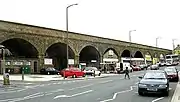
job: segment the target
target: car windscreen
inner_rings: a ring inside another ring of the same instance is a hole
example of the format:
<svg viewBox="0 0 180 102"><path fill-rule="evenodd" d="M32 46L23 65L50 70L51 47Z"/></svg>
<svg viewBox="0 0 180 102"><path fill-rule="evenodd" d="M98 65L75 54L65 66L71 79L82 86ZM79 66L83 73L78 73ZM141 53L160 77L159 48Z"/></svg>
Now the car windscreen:
<svg viewBox="0 0 180 102"><path fill-rule="evenodd" d="M55 71L55 68L48 68L45 70L50 71Z"/></svg>
<svg viewBox="0 0 180 102"><path fill-rule="evenodd" d="M152 73L154 72L150 73L146 73L143 78L146 79L166 79L166 77L165 73L160 73L156 72Z"/></svg>
<svg viewBox="0 0 180 102"><path fill-rule="evenodd" d="M165 68L164 71L165 69L166 73L175 73L176 71L176 69L172 68Z"/></svg>

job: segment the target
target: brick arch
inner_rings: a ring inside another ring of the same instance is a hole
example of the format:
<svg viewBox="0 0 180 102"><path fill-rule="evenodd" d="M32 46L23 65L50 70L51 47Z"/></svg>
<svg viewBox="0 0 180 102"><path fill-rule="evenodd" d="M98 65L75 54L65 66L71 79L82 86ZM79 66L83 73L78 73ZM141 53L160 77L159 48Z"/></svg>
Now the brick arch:
<svg viewBox="0 0 180 102"><path fill-rule="evenodd" d="M141 54L144 59L144 53L143 55L142 51L138 50L136 50L133 54L134 59L137 53Z"/></svg>
<svg viewBox="0 0 180 102"><path fill-rule="evenodd" d="M151 52L149 51L145 51L144 54L144 56L147 54L151 56L152 59L153 57L153 56Z"/></svg>
<svg viewBox="0 0 180 102"><path fill-rule="evenodd" d="M115 54L119 57L121 55L118 54L118 50L116 48L110 47L108 48L106 48L103 52L103 56L107 51L112 50L113 50Z"/></svg>
<svg viewBox="0 0 180 102"><path fill-rule="evenodd" d="M83 45L83 46L79 48L78 55L80 54L80 53L85 47L90 46L95 48L98 52L101 57L101 54L103 53L100 52L98 46L93 44L87 44Z"/></svg>
<svg viewBox="0 0 180 102"><path fill-rule="evenodd" d="M53 45L59 43L66 44L64 41L60 40L51 40L51 42L48 42L45 47L44 52L45 54L47 50L47 49ZM70 47L74 54L76 54L75 48L70 44L67 45Z"/></svg>
<svg viewBox="0 0 180 102"><path fill-rule="evenodd" d="M37 43L32 40L26 37L20 36L17 37L12 35L12 36L5 37L1 38L0 43L2 43L8 40L15 39L21 39L27 42L33 46L37 51L38 55L41 51L37 44L35 44Z"/></svg>
<svg viewBox="0 0 180 102"><path fill-rule="evenodd" d="M162 55L164 59L165 57L164 53L159 53L159 59L161 56Z"/></svg>
<svg viewBox="0 0 180 102"><path fill-rule="evenodd" d="M124 49L120 52L120 56L121 58L124 51L129 51L129 52L131 55L132 58L132 53L130 52L133 52L129 49Z"/></svg>

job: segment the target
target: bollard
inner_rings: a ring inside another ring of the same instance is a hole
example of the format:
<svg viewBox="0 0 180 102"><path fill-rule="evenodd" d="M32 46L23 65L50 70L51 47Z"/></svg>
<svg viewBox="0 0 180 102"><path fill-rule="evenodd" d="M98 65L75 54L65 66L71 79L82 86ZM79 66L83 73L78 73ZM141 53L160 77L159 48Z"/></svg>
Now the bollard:
<svg viewBox="0 0 180 102"><path fill-rule="evenodd" d="M24 66L22 69L22 81L24 81Z"/></svg>
<svg viewBox="0 0 180 102"><path fill-rule="evenodd" d="M4 81L3 79L3 85L10 85L9 77L9 73L5 73L3 76Z"/></svg>

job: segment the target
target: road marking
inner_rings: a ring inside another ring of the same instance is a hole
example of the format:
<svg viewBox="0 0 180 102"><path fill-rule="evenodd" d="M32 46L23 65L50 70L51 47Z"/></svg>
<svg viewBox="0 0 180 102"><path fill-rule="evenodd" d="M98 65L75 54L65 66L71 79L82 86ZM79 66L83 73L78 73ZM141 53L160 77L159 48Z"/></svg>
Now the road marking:
<svg viewBox="0 0 180 102"><path fill-rule="evenodd" d="M130 86L130 89L129 90L119 91L121 92L116 92L111 99L109 99L101 101L99 102L106 102L114 100L118 94L129 92L133 90L133 87L136 87L134 86Z"/></svg>
<svg viewBox="0 0 180 102"><path fill-rule="evenodd" d="M112 81L114 80L109 80L105 81L99 82L100 84L107 83Z"/></svg>
<svg viewBox="0 0 180 102"><path fill-rule="evenodd" d="M88 93L92 92L94 90L90 90L86 91L79 93L68 96L69 95L59 95L54 97L53 99L62 98L67 98L65 97L69 98L77 96Z"/></svg>
<svg viewBox="0 0 180 102"><path fill-rule="evenodd" d="M152 101L153 102L159 101L160 100L164 98L165 97L162 97L158 98Z"/></svg>

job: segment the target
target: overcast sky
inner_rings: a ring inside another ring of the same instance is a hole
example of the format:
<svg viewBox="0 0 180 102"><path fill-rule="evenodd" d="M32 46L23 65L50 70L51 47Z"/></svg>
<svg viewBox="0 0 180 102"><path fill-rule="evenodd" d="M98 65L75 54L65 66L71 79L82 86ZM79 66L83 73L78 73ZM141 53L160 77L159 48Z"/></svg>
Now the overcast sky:
<svg viewBox="0 0 180 102"><path fill-rule="evenodd" d="M66 13L65 11L67 6L71 4L78 3L78 5L73 7L69 8L69 31L74 32L81 33L91 35L120 40L129 41L129 30L137 30L131 33L132 37L132 42L154 46L155 46L157 36L161 38L158 41L158 47L172 49L172 39L176 38L175 45L180 44L180 0L0 0L0 19L3 20L17 22L34 25L41 26L63 30L66 30Z"/></svg>

